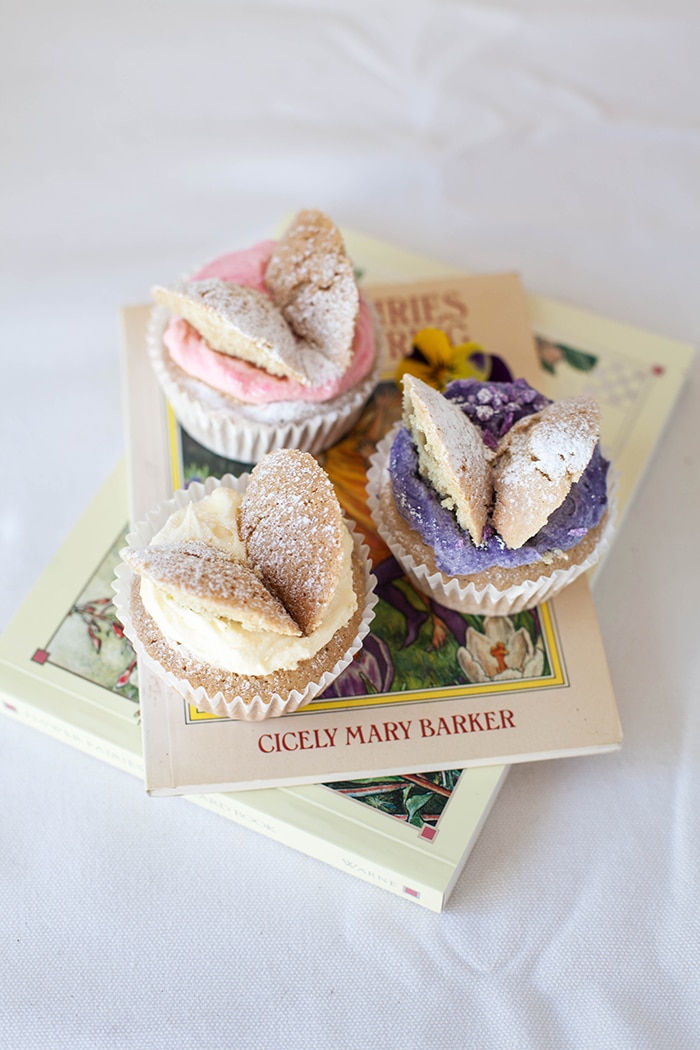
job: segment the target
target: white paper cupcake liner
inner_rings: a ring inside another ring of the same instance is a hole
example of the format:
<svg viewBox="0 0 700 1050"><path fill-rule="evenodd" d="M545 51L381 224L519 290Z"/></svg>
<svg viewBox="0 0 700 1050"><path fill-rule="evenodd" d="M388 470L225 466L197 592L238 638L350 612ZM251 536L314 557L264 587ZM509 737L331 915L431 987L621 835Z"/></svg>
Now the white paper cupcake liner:
<svg viewBox="0 0 700 1050"><path fill-rule="evenodd" d="M257 721L290 713L305 705L325 690L351 662L369 631L377 601L375 589L376 581L371 571L368 549L351 523L345 520L353 540L355 552L362 561L365 592L365 602L361 621L351 644L341 658L316 681L309 681L303 689L295 689L284 695L274 694L269 699L259 696L228 696L221 692L211 694L202 686L194 688L186 678L179 677L162 667L145 649L134 624L131 611L131 600L134 573L122 560L118 566L113 586L115 594L114 603L125 633L133 645L139 662L148 667L187 701L202 711L239 720ZM185 490L180 490L149 513L145 521L139 522L126 538L128 546L139 548L148 545L174 511L190 502L198 501L221 485L243 492L251 475L246 474L239 477L226 475L221 478L208 478L204 484L194 482Z"/></svg>
<svg viewBox="0 0 700 1050"><path fill-rule="evenodd" d="M417 589L448 608L459 612L484 615L506 615L528 609L552 598L575 579L592 567L608 550L614 528L615 510L616 474L609 469L607 518L598 543L588 557L566 568L556 569L536 579L513 585L505 589L489 584L480 590L464 576L450 577L439 571L433 571L407 550L403 539L388 520L383 510L380 493L391 485L388 466L391 446L402 424L398 422L380 442L371 460L367 484L368 506L378 532ZM417 542L423 543L417 533Z"/></svg>
<svg viewBox="0 0 700 1050"><path fill-rule="evenodd" d="M155 375L180 424L200 444L226 458L245 463L257 463L266 453L281 448L295 448L315 454L323 451L335 444L352 428L379 381L383 354L383 337L375 316L374 326L377 351L373 368L363 380L348 391L324 403L300 402L283 402L261 407L246 405L218 392L201 381L187 375L171 359L162 338L171 315L164 307L154 307L151 312L147 333L147 349Z"/></svg>

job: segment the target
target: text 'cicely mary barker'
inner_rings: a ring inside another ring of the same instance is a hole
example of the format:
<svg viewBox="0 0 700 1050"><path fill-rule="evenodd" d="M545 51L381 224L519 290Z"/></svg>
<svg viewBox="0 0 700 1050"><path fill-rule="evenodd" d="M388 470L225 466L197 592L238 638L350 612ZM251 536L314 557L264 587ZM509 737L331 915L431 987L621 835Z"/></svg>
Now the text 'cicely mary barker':
<svg viewBox="0 0 700 1050"><path fill-rule="evenodd" d="M492 711L457 713L442 717L376 722L338 727L329 727L283 731L262 734L258 740L258 749L265 754L331 748L338 746L349 746L398 742L410 739L494 731L515 728L514 713L507 708Z"/></svg>

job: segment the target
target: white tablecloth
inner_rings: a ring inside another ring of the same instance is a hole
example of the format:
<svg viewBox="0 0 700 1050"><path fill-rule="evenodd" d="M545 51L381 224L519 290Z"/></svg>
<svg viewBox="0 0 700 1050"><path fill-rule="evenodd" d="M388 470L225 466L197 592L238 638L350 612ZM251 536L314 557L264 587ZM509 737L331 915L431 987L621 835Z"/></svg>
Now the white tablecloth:
<svg viewBox="0 0 700 1050"><path fill-rule="evenodd" d="M98 4L31 0L5 8L0 36L2 273L2 460L0 629L7 621L123 450L117 309L146 299L150 285L226 249L266 236L283 216L301 206L322 206L341 224L476 272L518 269L528 289L689 342L700 336L700 22L692 0L512 1L495 5L443 0L192 2ZM0 959L0 1047L142 1048L562 1048L694 1048L700 1045L699 758L700 747L698 573L700 362L694 371L597 586L596 597L626 737L620 754L514 766L445 913L438 916L179 800L148 800L137 780L7 719L0 724Z"/></svg>

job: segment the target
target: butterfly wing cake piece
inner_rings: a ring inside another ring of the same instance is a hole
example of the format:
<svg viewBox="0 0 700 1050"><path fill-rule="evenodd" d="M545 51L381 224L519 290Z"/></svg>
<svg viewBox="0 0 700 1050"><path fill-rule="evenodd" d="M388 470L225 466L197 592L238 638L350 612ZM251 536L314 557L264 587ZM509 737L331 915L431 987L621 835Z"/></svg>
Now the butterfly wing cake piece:
<svg viewBox="0 0 700 1050"><path fill-rule="evenodd" d="M274 375L288 377L306 385L310 381L302 350L289 325L273 302L263 293L251 288L225 282L216 277L201 281L184 282L173 287L156 286L150 291L154 300L185 320L204 338L211 349L249 362Z"/></svg>
<svg viewBox="0 0 700 1050"><path fill-rule="evenodd" d="M296 450L281 450L268 454L253 470L241 503L239 515L240 534L245 543L249 561L267 588L278 597L305 635L311 634L321 621L336 590L344 561L344 542L347 534L338 500L329 477L310 454Z"/></svg>
<svg viewBox="0 0 700 1050"><path fill-rule="evenodd" d="M127 548L121 554L133 571L149 580L157 587L167 592L177 604L207 617L233 620L252 630L269 630L277 634L299 636L301 631L279 600L269 593L253 571L243 563L232 559L219 549L196 539L177 544L156 544L141 548Z"/></svg>
<svg viewBox="0 0 700 1050"><path fill-rule="evenodd" d="M491 469L481 434L464 412L436 390L407 373L403 378L403 406L404 420L417 447L420 473L431 483L440 496L443 504L453 510L460 526L468 532L474 544L478 546L482 541L483 533L491 503L492 492Z"/></svg>
<svg viewBox="0 0 700 1050"><path fill-rule="evenodd" d="M277 244L266 270L265 281L273 299L299 338L320 351L341 370L345 370L350 362L359 304L359 295L352 264L346 253L342 236L332 221L319 210L305 210L298 214Z"/></svg>
<svg viewBox="0 0 700 1050"><path fill-rule="evenodd" d="M493 464L495 502L492 519L495 528L510 549L518 548L542 528L550 516L563 502L575 482L579 480L590 460L598 440L600 415L598 406L594 399L581 395L554 402L541 411L522 419L511 428L500 443Z"/></svg>

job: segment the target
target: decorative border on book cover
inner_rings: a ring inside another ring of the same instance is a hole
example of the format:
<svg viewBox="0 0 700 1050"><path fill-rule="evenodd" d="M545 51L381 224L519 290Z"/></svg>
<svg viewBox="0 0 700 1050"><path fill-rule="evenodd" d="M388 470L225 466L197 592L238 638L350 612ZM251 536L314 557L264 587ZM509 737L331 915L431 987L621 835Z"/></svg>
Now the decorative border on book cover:
<svg viewBox="0 0 700 1050"><path fill-rule="evenodd" d="M535 335L535 345L539 364L544 373L542 385L546 393L548 376L556 380L557 398L585 393L595 398L601 407L603 422L603 440L607 452L613 460L617 459L644 407L653 396L655 386L665 375L666 367L659 363L646 363L618 349L607 348L604 355L576 348L566 343L549 339L543 335Z"/></svg>

